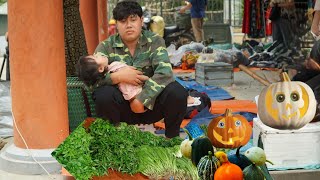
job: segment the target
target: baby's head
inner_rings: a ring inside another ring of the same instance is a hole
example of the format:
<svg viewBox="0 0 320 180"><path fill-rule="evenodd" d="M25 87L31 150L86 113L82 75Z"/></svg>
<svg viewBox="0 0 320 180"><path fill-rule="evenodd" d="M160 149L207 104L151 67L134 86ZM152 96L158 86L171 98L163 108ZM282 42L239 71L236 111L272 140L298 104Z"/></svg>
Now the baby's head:
<svg viewBox="0 0 320 180"><path fill-rule="evenodd" d="M105 73L106 73L106 69L108 64L108 60L107 57L96 54L97 55L93 55L83 56L81 57L76 65L76 69L77 73L76 73L79 79L84 82L87 86L91 86L95 84L99 79L103 78Z"/></svg>

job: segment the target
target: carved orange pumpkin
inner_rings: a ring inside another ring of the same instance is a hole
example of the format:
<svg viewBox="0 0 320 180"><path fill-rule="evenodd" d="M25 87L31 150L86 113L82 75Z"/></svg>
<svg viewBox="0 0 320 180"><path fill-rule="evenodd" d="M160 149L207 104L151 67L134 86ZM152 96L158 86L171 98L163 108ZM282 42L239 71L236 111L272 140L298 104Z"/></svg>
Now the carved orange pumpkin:
<svg viewBox="0 0 320 180"><path fill-rule="evenodd" d="M304 126L308 123L314 118L316 111L316 100L313 92L311 88L306 84L302 82L298 81L290 81L287 73L282 73L281 76L282 82L274 83L264 88L259 96L258 105L258 113L259 117L264 124L270 127L278 129L298 129Z"/></svg>
<svg viewBox="0 0 320 180"><path fill-rule="evenodd" d="M246 145L250 139L252 132L252 128L246 119L246 118L240 115L233 115L230 109L226 109L225 115L224 116L220 116L211 120L211 121L208 126L208 136L212 143L214 147L221 148L237 148L237 147Z"/></svg>

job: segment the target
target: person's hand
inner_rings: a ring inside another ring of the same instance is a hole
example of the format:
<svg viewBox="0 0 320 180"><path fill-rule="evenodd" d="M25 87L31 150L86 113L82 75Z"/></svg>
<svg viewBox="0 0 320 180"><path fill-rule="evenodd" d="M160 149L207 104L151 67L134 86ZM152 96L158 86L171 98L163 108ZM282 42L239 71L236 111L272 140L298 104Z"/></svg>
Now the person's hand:
<svg viewBox="0 0 320 180"><path fill-rule="evenodd" d="M138 70L134 67L130 66L122 68L120 70L111 74L112 79L115 84L122 83L126 83L131 84L137 86L142 85L145 81L149 79L149 77L144 75L143 74L142 72Z"/></svg>
<svg viewBox="0 0 320 180"><path fill-rule="evenodd" d="M306 59L305 65L306 69L308 69L316 71L320 71L320 66L317 62L310 58L307 60Z"/></svg>
<svg viewBox="0 0 320 180"><path fill-rule="evenodd" d="M131 110L135 113L144 113L146 111L143 104L137 99L133 99L130 103Z"/></svg>
<svg viewBox="0 0 320 180"><path fill-rule="evenodd" d="M179 13L184 14L186 10L184 9L186 8L181 8L179 11Z"/></svg>

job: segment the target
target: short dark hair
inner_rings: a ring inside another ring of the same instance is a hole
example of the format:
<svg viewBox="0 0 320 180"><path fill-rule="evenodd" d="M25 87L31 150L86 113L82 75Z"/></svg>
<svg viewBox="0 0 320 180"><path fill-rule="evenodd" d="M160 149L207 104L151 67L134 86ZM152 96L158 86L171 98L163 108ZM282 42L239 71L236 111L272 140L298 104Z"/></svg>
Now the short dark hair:
<svg viewBox="0 0 320 180"><path fill-rule="evenodd" d="M121 20L126 19L130 16L133 15L137 15L141 18L143 13L142 10L142 9L139 3L135 1L131 1L127 0L126 1L122 1L118 3L117 4L115 8L113 10L113 18L116 20Z"/></svg>
<svg viewBox="0 0 320 180"><path fill-rule="evenodd" d="M319 40L315 42L310 53L310 58L312 59L319 64L320 64L320 40Z"/></svg>
<svg viewBox="0 0 320 180"><path fill-rule="evenodd" d="M95 60L92 57L88 56L84 56L80 57L78 62L76 65L76 74L78 77L85 85L90 86L94 85L97 81L103 77L103 73L100 73L98 70L99 67Z"/></svg>

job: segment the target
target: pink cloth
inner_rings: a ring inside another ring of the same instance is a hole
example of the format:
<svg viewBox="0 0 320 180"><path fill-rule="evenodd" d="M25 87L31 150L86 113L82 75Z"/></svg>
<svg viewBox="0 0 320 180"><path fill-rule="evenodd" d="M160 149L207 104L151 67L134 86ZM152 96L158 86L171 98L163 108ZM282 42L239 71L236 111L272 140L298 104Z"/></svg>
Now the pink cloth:
<svg viewBox="0 0 320 180"><path fill-rule="evenodd" d="M131 84L125 83L119 83L118 86L120 91L122 92L124 99L129 100L136 96L138 94L142 91L142 87L140 86L135 86ZM124 67L128 67L127 66L125 63L119 62L115 61L117 62L113 62L109 65L108 66L108 71L111 72L115 72Z"/></svg>

